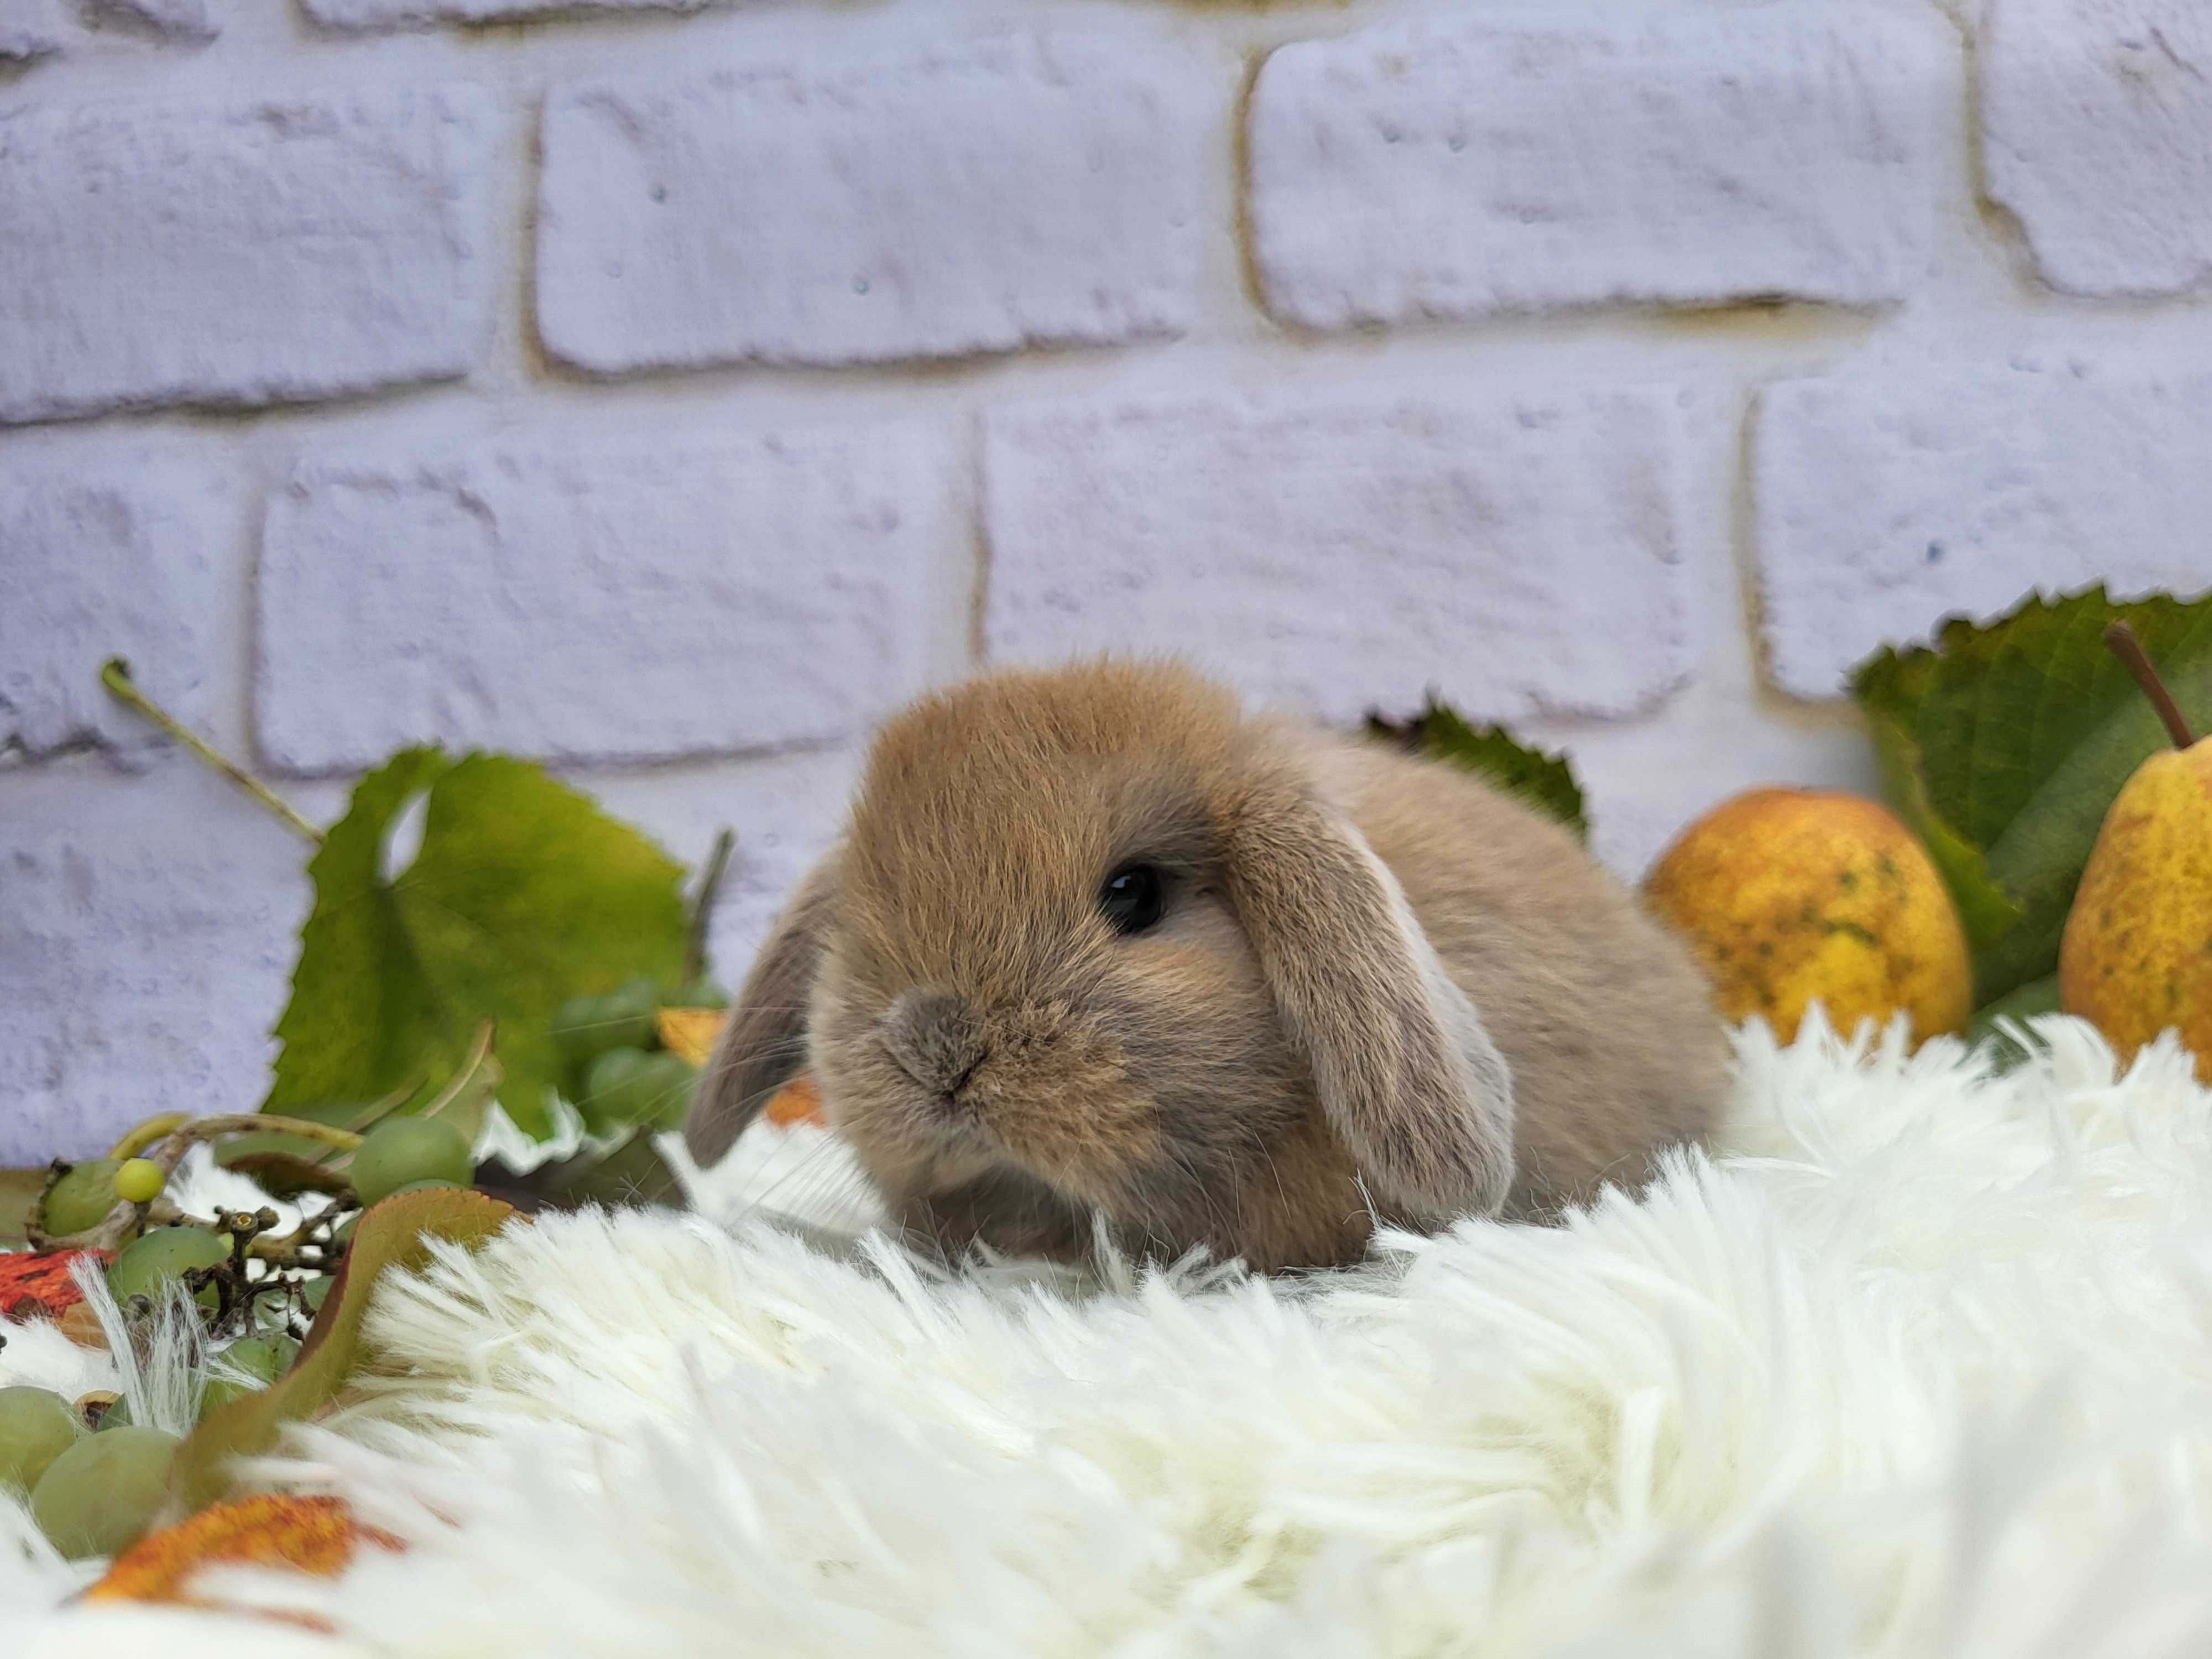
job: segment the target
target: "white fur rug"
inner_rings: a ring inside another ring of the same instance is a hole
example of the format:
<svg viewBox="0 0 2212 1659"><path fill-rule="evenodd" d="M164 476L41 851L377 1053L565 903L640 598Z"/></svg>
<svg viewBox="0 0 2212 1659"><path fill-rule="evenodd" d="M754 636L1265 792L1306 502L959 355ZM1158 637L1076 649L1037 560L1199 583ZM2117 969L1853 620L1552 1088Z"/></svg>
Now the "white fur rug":
<svg viewBox="0 0 2212 1659"><path fill-rule="evenodd" d="M1087 1295L1006 1273L939 1283L885 1249L838 1261L765 1226L633 1214L541 1221L383 1297L374 1334L407 1376L371 1410L303 1434L276 1478L337 1489L415 1547L322 1584L227 1577L211 1588L314 1608L340 1635L156 1610L53 1609L76 1577L1 1534L0 1652L30 1659L137 1651L198 1656L858 1656L1168 1659L1172 1656L2034 1656L2142 1659L2212 1650L2212 1102L2171 1048L2152 1050L2124 1081L2086 1027L2050 1019L2041 1061L1996 1079L1942 1042L1912 1057L1814 1034L1787 1052L1749 1031L1723 1157L1685 1161L1639 1203L1609 1200L1559 1230L1468 1224L1442 1240L1395 1239L1371 1267L1293 1285L1185 1273ZM758 1195L821 1214L822 1165L793 1164L814 1141L760 1137L702 1189L714 1206ZM67 1358L22 1340L0 1353L0 1382Z"/></svg>

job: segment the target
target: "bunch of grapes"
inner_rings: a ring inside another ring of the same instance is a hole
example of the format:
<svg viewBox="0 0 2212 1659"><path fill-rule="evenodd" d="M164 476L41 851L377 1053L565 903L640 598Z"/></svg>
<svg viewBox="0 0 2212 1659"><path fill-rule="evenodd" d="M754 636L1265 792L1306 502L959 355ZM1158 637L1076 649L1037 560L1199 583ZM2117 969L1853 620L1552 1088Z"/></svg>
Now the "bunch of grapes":
<svg viewBox="0 0 2212 1659"><path fill-rule="evenodd" d="M250 1118L151 1122L125 1137L118 1150L142 1146L157 1156L111 1156L57 1167L33 1217L44 1239L88 1238L116 1248L104 1273L106 1288L127 1322L143 1327L179 1288L204 1328L211 1364L195 1381L198 1419L278 1380L298 1355L307 1318L319 1311L363 1210L401 1192L470 1185L475 1171L471 1146L459 1130L442 1118L393 1115L360 1134L337 1133L349 1155L326 1176L329 1189L290 1233L276 1237L274 1209L200 1219L179 1212L164 1191L188 1141L290 1120ZM35 1386L0 1387L0 1489L21 1498L55 1548L72 1558L112 1555L139 1535L161 1506L178 1437L168 1426L136 1423L127 1399L98 1393L75 1402Z"/></svg>
<svg viewBox="0 0 2212 1659"><path fill-rule="evenodd" d="M58 1552L72 1559L112 1555L142 1533L161 1504L177 1437L155 1428L109 1421L116 1413L94 1400L81 1409L58 1395L34 1386L0 1388L0 1489L27 1500L38 1525Z"/></svg>
<svg viewBox="0 0 2212 1659"><path fill-rule="evenodd" d="M640 977L602 995L573 997L556 1011L551 1033L569 1070L568 1093L593 1134L606 1135L629 1127L650 1131L680 1127L686 1112L697 1068L660 1044L656 1016L662 1008L721 1010L728 1006L728 994L710 979L700 978L665 996L651 978Z"/></svg>
<svg viewBox="0 0 2212 1659"><path fill-rule="evenodd" d="M76 1245L112 1252L105 1283L125 1320L142 1328L164 1309L191 1309L216 1359L194 1384L201 1418L283 1376L349 1249L362 1212L397 1194L473 1184L476 1171L469 1139L439 1111L470 1094L482 1101L498 1083L487 1022L475 1054L436 1101L412 1113L398 1096L363 1109L351 1129L265 1115L150 1121L128 1133L110 1156L57 1166L32 1215L33 1243L42 1249ZM75 1402L36 1387L0 1388L0 1489L20 1496L55 1547L73 1558L114 1554L144 1530L162 1502L179 1425L135 1423L127 1400L96 1395ZM662 1011L721 1011L729 997L704 976L671 993L641 977L604 994L574 998L559 1009L551 1030L569 1070L564 1090L599 1137L679 1126L687 1109L696 1068L661 1042ZM169 1180L191 1143L270 1132L315 1143L307 1158L256 1153L290 1165L304 1214L294 1231L278 1237L276 1211L199 1218L182 1212L167 1193Z"/></svg>
<svg viewBox="0 0 2212 1659"><path fill-rule="evenodd" d="M46 1389L21 1385L0 1388L0 1488L26 1501L36 1523L58 1551L71 1559L114 1555L142 1534L161 1504L179 1436L155 1426L135 1423L126 1399L97 1393L74 1403ZM289 1366L301 1344L283 1329L264 1329L228 1344L200 1388L198 1419L271 1383Z"/></svg>

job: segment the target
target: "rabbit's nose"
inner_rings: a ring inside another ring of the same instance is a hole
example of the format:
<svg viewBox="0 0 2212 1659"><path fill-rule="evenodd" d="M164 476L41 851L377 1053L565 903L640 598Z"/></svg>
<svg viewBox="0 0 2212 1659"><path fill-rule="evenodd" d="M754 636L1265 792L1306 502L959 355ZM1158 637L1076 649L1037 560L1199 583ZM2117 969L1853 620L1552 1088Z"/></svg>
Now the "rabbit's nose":
<svg viewBox="0 0 2212 1659"><path fill-rule="evenodd" d="M957 1095L985 1057L986 1051L967 1006L957 995L911 989L896 998L882 1022L882 1036L893 1059L910 1078L933 1094L949 1098Z"/></svg>

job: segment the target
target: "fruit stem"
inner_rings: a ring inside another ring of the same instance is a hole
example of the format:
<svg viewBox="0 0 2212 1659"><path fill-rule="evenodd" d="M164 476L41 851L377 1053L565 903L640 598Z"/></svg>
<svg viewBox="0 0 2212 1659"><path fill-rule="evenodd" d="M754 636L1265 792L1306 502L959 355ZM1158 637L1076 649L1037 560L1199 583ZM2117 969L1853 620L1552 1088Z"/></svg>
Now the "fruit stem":
<svg viewBox="0 0 2212 1659"><path fill-rule="evenodd" d="M127 661L117 657L102 665L100 678L111 695L185 747L206 764L231 781L309 841L319 845L324 841L323 832L258 781L188 729L139 690L131 679Z"/></svg>
<svg viewBox="0 0 2212 1659"><path fill-rule="evenodd" d="M147 1147L171 1134L190 1119L190 1114L172 1112L150 1118L135 1127L116 1143L106 1156L118 1162L135 1158Z"/></svg>
<svg viewBox="0 0 2212 1659"><path fill-rule="evenodd" d="M2182 712L2151 662L2134 630L2124 621L2115 621L2104 630L2103 640L2133 675L2163 722L2176 748L2185 750L2192 746L2196 740Z"/></svg>
<svg viewBox="0 0 2212 1659"><path fill-rule="evenodd" d="M356 1150L364 1137L348 1130L312 1121L272 1114L257 1113L213 1115L193 1119L167 1139L155 1161L161 1162L173 1148L178 1159L192 1142L228 1133L279 1133L319 1141L343 1152Z"/></svg>
<svg viewBox="0 0 2212 1659"><path fill-rule="evenodd" d="M316 1140L344 1153L359 1147L363 1137L340 1128L309 1121L271 1115L215 1115L186 1121L137 1152L158 1165L166 1182L194 1143L230 1133L277 1132ZM43 1229L45 1198L61 1172L58 1165L41 1194L26 1236L34 1249L43 1251L64 1248L115 1249L137 1231L142 1219L157 1219L166 1200L157 1195L142 1217L142 1206L120 1199L97 1226L77 1234L58 1237Z"/></svg>
<svg viewBox="0 0 2212 1659"><path fill-rule="evenodd" d="M721 880L734 845L734 831L726 826L718 832L693 903L687 939L684 978L687 984L703 976L707 967L708 930Z"/></svg>

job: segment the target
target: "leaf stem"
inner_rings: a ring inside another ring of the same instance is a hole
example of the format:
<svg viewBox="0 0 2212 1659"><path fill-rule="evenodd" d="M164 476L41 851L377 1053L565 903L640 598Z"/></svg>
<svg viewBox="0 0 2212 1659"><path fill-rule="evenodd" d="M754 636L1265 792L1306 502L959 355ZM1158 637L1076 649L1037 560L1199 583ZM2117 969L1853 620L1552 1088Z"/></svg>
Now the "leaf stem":
<svg viewBox="0 0 2212 1659"><path fill-rule="evenodd" d="M307 840L319 845L324 839L323 832L269 788L191 732L144 694L131 679L128 662L117 657L102 665L100 681L111 695L182 744L209 766L231 781Z"/></svg>
<svg viewBox="0 0 2212 1659"><path fill-rule="evenodd" d="M482 1087L487 1083L495 1089L501 1079L497 1061L491 1056L495 1022L487 1019L480 1022L470 1051L459 1068L440 1094L422 1109L418 1115L431 1119L464 1097L472 1087Z"/></svg>
<svg viewBox="0 0 2212 1659"><path fill-rule="evenodd" d="M687 940L684 974L686 983L700 979L706 972L708 932L720 883L734 845L734 832L726 826L718 832L693 903Z"/></svg>
<svg viewBox="0 0 2212 1659"><path fill-rule="evenodd" d="M2103 640L2130 671L2160 716L2176 748L2187 750L2197 741L2183 714L2155 669L2133 629L2124 621L2114 621L2103 632Z"/></svg>

